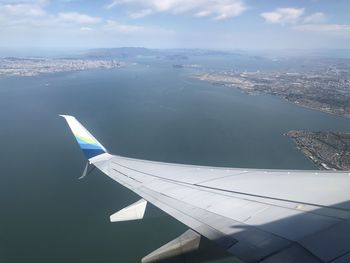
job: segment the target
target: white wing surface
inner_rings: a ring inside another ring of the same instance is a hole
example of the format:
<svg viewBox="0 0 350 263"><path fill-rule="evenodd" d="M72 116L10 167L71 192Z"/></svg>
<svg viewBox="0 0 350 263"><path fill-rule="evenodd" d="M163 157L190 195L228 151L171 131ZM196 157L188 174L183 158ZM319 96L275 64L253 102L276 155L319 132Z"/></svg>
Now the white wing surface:
<svg viewBox="0 0 350 263"><path fill-rule="evenodd" d="M113 218L130 220L143 218L150 211L161 210L189 227L190 231L144 258L142 262L166 262L177 257L184 258L196 258L201 261L220 255L199 249L206 240L213 241L219 249L235 256L246 262L350 262L350 174L345 172L295 171L222 168L164 163L134 159L109 154L97 140L92 137L94 145L98 145L104 152L96 151L96 155L89 154L89 162L113 179L140 196L143 199L115 214ZM69 125L76 121L74 117L63 116L69 119Z"/></svg>

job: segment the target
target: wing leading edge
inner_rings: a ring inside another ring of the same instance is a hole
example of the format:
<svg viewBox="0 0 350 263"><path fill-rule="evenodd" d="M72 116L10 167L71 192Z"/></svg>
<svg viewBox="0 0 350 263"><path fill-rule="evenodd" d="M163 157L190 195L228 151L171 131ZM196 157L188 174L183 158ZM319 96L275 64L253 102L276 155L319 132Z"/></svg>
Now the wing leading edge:
<svg viewBox="0 0 350 263"><path fill-rule="evenodd" d="M143 199L113 215L115 221L143 219L148 207L156 207L189 227L192 232L187 233L144 258L144 262L166 262L167 259L186 255L201 261L213 258L210 256L221 257L220 253L206 253L207 249L198 249L206 242L198 243L201 239L213 241L220 249L238 257L246 262L350 262L350 194L348 190L350 185L350 174L342 172L298 171L243 169L210 167L164 163L127 158L107 153L106 149L73 117L63 115L76 138L83 151L91 163L111 178L139 195ZM90 144L97 148L90 155ZM81 143L80 136L89 140ZM187 244L183 248L180 244ZM88 155L84 149L88 149Z"/></svg>

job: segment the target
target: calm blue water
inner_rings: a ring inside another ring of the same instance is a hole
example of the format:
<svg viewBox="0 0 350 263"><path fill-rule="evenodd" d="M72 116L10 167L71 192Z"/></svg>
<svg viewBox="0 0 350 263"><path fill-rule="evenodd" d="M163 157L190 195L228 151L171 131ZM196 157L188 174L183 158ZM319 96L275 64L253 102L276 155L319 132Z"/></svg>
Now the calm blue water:
<svg viewBox="0 0 350 263"><path fill-rule="evenodd" d="M246 95L236 90L201 82L190 77L191 70L172 68L173 62L142 60L140 64L121 69L89 71L49 75L26 78L0 78L0 131L1 145L0 162L1 166L0 181L0 262L117 262L128 263L138 262L142 257L185 231L186 227L167 217L144 221L113 224L109 223L109 215L137 200L136 196L97 171L82 181L77 180L85 166L85 161L64 121L57 114L73 114L106 146L110 152L127 156L161 161L220 166L275 168L314 169L313 165L300 153L283 133L293 129L350 131L350 120L295 106L276 97L263 95L255 96ZM235 66L244 67L238 63L213 61L213 66L220 68ZM248 70L256 69L257 64L245 62Z"/></svg>

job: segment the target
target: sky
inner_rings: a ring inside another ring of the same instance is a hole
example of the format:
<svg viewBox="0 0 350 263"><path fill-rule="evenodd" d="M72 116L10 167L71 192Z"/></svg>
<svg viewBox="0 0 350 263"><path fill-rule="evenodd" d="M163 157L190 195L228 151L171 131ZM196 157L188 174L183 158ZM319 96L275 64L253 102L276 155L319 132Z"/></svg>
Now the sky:
<svg viewBox="0 0 350 263"><path fill-rule="evenodd" d="M12 0L0 0L0 48L28 49L33 48L58 49L80 49L131 46L154 48L200 48L225 50L244 49L345 49L350 47L350 0L344 0L160 0Z"/></svg>

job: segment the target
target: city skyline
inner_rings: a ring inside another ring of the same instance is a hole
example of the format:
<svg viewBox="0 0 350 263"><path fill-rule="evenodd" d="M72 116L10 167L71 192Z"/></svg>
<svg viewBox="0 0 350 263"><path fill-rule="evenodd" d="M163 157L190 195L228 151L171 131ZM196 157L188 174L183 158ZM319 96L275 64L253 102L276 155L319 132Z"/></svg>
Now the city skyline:
<svg viewBox="0 0 350 263"><path fill-rule="evenodd" d="M350 40L350 19L348 15L350 8L350 3L344 0L336 1L323 0L291 1L273 1L265 2L254 0L165 0L161 1L151 0L115 0L93 1L71 0L32 0L10 1L0 0L0 33L2 37L0 48L24 49L29 48L87 48L133 46L141 46L151 48L198 48L221 49L287 49L348 48Z"/></svg>

